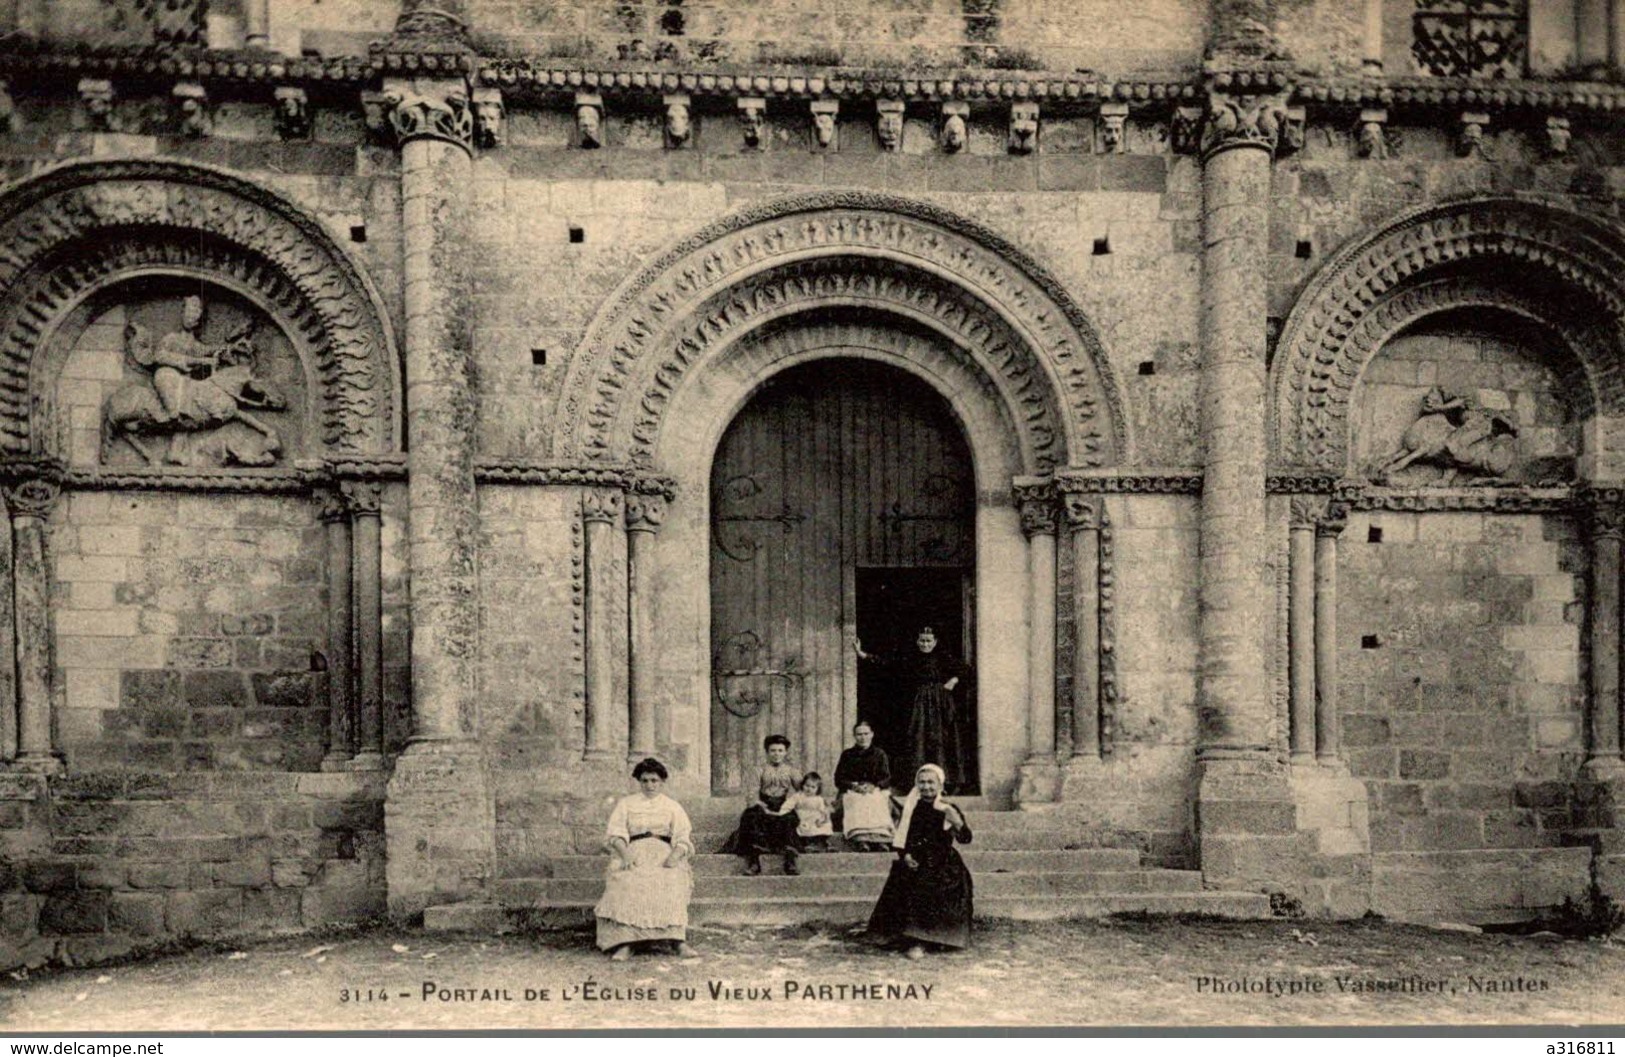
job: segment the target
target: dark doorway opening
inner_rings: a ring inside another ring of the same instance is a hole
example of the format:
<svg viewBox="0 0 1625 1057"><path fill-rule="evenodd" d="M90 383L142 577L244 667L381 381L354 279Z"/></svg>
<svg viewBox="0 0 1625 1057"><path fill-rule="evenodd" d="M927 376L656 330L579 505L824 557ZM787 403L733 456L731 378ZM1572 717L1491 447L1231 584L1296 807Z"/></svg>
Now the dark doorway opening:
<svg viewBox="0 0 1625 1057"><path fill-rule="evenodd" d="M936 649L961 660L975 656L969 632L971 570L964 568L857 568L856 573L856 630L865 652L892 663L860 664L858 671L858 716L874 726L876 742L895 762L909 757L908 736L914 689L907 662L918 653L917 636L923 627L932 627L938 642ZM977 728L973 672L953 690L953 718L961 750L958 760L938 761L949 770L949 792L965 795L979 795ZM911 777L894 769L893 782L898 791L906 790Z"/></svg>

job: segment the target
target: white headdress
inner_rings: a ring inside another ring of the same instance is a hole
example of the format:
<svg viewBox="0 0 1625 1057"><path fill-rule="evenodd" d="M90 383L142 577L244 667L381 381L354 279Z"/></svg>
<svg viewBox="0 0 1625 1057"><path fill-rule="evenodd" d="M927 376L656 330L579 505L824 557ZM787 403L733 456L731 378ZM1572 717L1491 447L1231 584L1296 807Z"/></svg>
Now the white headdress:
<svg viewBox="0 0 1625 1057"><path fill-rule="evenodd" d="M940 784L946 787L946 774L943 768L933 763L926 763L919 767L915 776L915 785L906 796L899 822L894 832L892 846L899 850L906 846L907 836L913 813L920 800L917 785L918 775L928 772L935 774ZM936 802L946 803L945 799L940 793Z"/></svg>

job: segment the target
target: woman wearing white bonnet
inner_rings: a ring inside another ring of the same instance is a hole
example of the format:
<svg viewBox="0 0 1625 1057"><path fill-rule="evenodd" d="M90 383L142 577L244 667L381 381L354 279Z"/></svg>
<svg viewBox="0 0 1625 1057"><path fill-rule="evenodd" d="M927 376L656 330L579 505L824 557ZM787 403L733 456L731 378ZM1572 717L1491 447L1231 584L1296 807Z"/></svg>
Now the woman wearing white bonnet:
<svg viewBox="0 0 1625 1057"><path fill-rule="evenodd" d="M973 900L973 880L954 844L971 842L972 834L964 813L941 795L947 779L944 769L929 762L918 769L891 844L897 857L869 922L870 935L894 941L908 941L910 959L922 958L927 947L962 949L969 945Z"/></svg>

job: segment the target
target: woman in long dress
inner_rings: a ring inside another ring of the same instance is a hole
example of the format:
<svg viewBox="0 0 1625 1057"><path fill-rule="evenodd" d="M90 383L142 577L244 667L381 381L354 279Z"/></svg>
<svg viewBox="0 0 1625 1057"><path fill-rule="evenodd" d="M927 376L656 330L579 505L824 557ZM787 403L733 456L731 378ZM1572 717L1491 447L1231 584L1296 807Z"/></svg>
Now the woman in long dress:
<svg viewBox="0 0 1625 1057"><path fill-rule="evenodd" d="M899 775L910 774L918 767L928 762L943 761L962 775L967 767L953 693L970 671L959 659L937 649L938 643L933 627L922 627L916 638L916 652L905 657L877 656L865 653L860 642L855 644L859 661L875 661L896 669L906 681L911 698L906 738L893 754Z"/></svg>
<svg viewBox="0 0 1625 1057"><path fill-rule="evenodd" d="M909 941L908 958L923 958L927 946L961 950L969 945L973 902L973 880L954 844L971 842L972 834L963 812L941 795L947 777L941 767L929 763L918 769L913 790L908 794L893 842L896 857L867 927L871 935L884 939Z"/></svg>
<svg viewBox="0 0 1625 1057"><path fill-rule="evenodd" d="M759 769L756 800L741 814L738 828L725 848L745 858L747 875L756 875L761 873L760 855L782 853L785 875L799 874L798 861L801 845L797 832L798 819L792 801L801 786L802 774L795 766L787 762L791 743L784 735L774 734L764 738L763 747L768 761Z"/></svg>
<svg viewBox="0 0 1625 1057"><path fill-rule="evenodd" d="M632 771L641 791L617 801L607 825L605 846L610 855L603 895L596 907L597 945L615 960L629 959L634 946L661 940L675 943L678 955L690 954L686 941L688 910L693 884L690 861L694 853L691 822L681 805L662 791L669 772L658 760L645 757Z"/></svg>
<svg viewBox="0 0 1625 1057"><path fill-rule="evenodd" d="M839 758L834 778L839 795L842 831L846 840L858 850L884 851L889 845L895 830L890 807L890 762L884 750L873 744L873 727L861 719L853 728L854 745L844 750Z"/></svg>

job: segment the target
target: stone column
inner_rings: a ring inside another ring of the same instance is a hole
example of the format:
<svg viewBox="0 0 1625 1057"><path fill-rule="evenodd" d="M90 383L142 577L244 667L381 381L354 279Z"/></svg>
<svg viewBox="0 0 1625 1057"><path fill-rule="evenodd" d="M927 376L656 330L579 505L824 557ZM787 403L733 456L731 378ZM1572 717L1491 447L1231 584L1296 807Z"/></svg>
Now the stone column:
<svg viewBox="0 0 1625 1057"><path fill-rule="evenodd" d="M1574 12L1575 20L1575 56L1581 66L1590 70L1604 67L1610 60L1612 29L1611 10L1612 0L1576 0Z"/></svg>
<svg viewBox="0 0 1625 1057"><path fill-rule="evenodd" d="M1364 24L1362 58L1362 71L1369 75L1381 75L1383 71L1383 14L1384 0L1364 0Z"/></svg>
<svg viewBox="0 0 1625 1057"><path fill-rule="evenodd" d="M354 575L356 706L355 757L350 766L354 770L380 770L384 764L381 563L381 486L375 483L353 482L344 484L345 497L354 520L352 560Z"/></svg>
<svg viewBox="0 0 1625 1057"><path fill-rule="evenodd" d="M400 142L404 292L404 384L411 452L408 499L413 735L395 766L386 801L388 900L393 915L409 916L432 904L457 901L482 890L491 877L495 859L494 805L476 732L478 500L474 481L475 395L470 362L472 294L467 230L472 171L472 119L465 82L459 80L387 81L383 89L389 128ZM453 20L410 3L402 9L399 27L458 29ZM409 47L399 33L388 46Z"/></svg>
<svg viewBox="0 0 1625 1057"><path fill-rule="evenodd" d="M255 50L268 50L270 45L270 21L269 0L244 0L244 43L247 48Z"/></svg>
<svg viewBox="0 0 1625 1057"><path fill-rule="evenodd" d="M1290 749L1293 763L1313 763L1315 756L1315 676L1316 654L1315 616L1316 608L1315 531L1320 500L1314 497L1292 497L1289 530L1289 599L1288 618Z"/></svg>
<svg viewBox="0 0 1625 1057"><path fill-rule="evenodd" d="M1314 640L1315 675L1315 753L1321 764L1338 764L1341 755L1338 698L1337 569L1337 540L1347 524L1349 509L1347 503L1331 502L1315 527Z"/></svg>
<svg viewBox="0 0 1625 1057"><path fill-rule="evenodd" d="M326 524L328 572L327 650L325 674L329 712L328 748L322 763L323 771L340 771L349 767L353 753L354 722L353 711L353 590L350 510L342 495L335 492L322 497L321 519Z"/></svg>
<svg viewBox="0 0 1625 1057"><path fill-rule="evenodd" d="M13 596L9 576L0 585L0 766L8 765L15 759L18 749L19 700L17 690L16 646ZM4 501L4 493L0 490L0 513L4 514L5 531L0 532L0 569L14 569L14 560L9 512Z"/></svg>
<svg viewBox="0 0 1625 1057"><path fill-rule="evenodd" d="M1072 692L1072 759L1077 760L1099 759L1101 755L1100 698L1100 521L1099 500L1089 495L1068 492L1063 495L1066 520L1072 536L1074 580L1073 607L1075 635Z"/></svg>
<svg viewBox="0 0 1625 1057"><path fill-rule="evenodd" d="M1014 483L1022 530L1028 540L1029 618L1029 710L1028 714L1029 752L1022 766L1017 801L1022 804L1054 801L1059 781L1055 753L1055 685L1056 541L1058 514L1054 484L1048 478L1021 478Z"/></svg>
<svg viewBox="0 0 1625 1057"><path fill-rule="evenodd" d="M618 588L611 539L622 516L623 492L614 489L594 488L583 493L582 514L585 526L586 575L585 607L585 666L586 670L585 759L604 760L614 756L611 713L615 706L614 697L616 657L615 641L625 630L616 627L610 593Z"/></svg>
<svg viewBox="0 0 1625 1057"><path fill-rule="evenodd" d="M655 536L665 517L667 497L661 494L634 493L627 496L625 512L628 552L628 597L629 641L628 648L629 762L635 762L656 753L654 666L652 607L654 592L651 578L652 560L650 553Z"/></svg>
<svg viewBox="0 0 1625 1057"><path fill-rule="evenodd" d="M1625 763L1621 757L1621 699L1620 695L1621 649L1621 552L1622 532L1625 528L1625 508L1618 493L1611 490L1590 496L1591 576L1588 622L1590 654L1590 733L1586 769L1589 776L1603 780L1625 777Z"/></svg>
<svg viewBox="0 0 1625 1057"><path fill-rule="evenodd" d="M17 680L18 751L13 767L40 773L61 772L64 763L53 747L51 705L52 660L49 600L50 588L46 549L46 521L61 492L56 482L37 477L17 483L7 489L6 499L11 519L13 619Z"/></svg>

